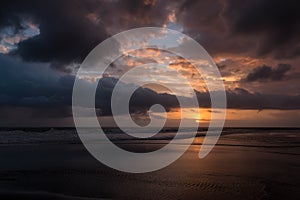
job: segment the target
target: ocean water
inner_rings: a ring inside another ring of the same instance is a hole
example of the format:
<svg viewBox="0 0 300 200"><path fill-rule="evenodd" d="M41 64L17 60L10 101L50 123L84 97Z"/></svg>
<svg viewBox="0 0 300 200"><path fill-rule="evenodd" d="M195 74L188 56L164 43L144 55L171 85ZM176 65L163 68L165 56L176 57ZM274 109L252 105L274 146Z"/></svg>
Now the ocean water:
<svg viewBox="0 0 300 200"><path fill-rule="evenodd" d="M84 148L74 128L1 128L0 133L0 199L83 199L87 200L96 199L142 199L149 200L164 199L169 200L182 199L297 199L300 195L300 178L299 174L300 166L300 129L278 128L225 128L218 142L211 153L203 159L198 158L199 149L203 142L206 130L202 128L198 131L193 143L183 156L171 165L158 171L142 174L134 174L117 171L102 164L92 157ZM152 151L169 143L176 133L175 129L165 129L160 133L148 139L141 139L129 137L117 129L107 127L105 131L109 139L123 148L129 146L129 151L138 144L148 151ZM183 141L193 135L187 128L178 140ZM97 134L91 130L88 134ZM177 147L175 143L175 151Z"/></svg>

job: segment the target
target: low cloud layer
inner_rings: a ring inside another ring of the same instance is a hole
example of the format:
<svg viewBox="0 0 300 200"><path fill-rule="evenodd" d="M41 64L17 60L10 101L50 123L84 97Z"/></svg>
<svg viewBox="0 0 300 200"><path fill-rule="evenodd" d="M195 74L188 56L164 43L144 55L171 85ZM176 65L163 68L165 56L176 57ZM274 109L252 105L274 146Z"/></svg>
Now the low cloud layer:
<svg viewBox="0 0 300 200"><path fill-rule="evenodd" d="M264 65L256 68L250 73L249 73L245 79L245 81L249 82L258 81L264 81L268 80L279 81L283 79L285 75L292 67L291 65L287 64L280 64L275 68L273 69L272 67Z"/></svg>
<svg viewBox="0 0 300 200"><path fill-rule="evenodd" d="M0 105L1 108L10 107L10 108L17 107L30 108L44 111L41 117L51 116L59 114L66 117L71 115L71 103L73 85L75 78L74 76L61 74L53 70L48 66L44 66L40 62L39 64L27 63L14 57L0 56L0 60L2 71L0 78L0 88L1 92ZM255 109L259 110L266 109L300 109L300 95L291 95L269 94L253 93L241 88L227 91L228 108L243 109ZM161 104L168 110L179 108L179 105L176 96L165 93L161 94L147 88L138 88L132 97L130 103L130 111L133 113L146 113L149 108L154 104ZM119 80L112 77L106 77L99 80L96 96L96 107L100 115L105 116L111 115L110 105L111 95L115 85ZM200 107L206 108L210 107L210 97L208 92L197 92L198 99ZM88 88L90 83L86 81L85 83ZM38 114L41 112L33 112Z"/></svg>

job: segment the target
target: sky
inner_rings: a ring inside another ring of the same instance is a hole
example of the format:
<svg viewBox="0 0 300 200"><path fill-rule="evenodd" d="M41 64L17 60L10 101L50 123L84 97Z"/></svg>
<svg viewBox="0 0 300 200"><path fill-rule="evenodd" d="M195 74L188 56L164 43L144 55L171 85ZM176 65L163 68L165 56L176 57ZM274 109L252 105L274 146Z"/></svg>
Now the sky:
<svg viewBox="0 0 300 200"><path fill-rule="evenodd" d="M143 27L164 27L184 33L201 44L211 56L219 68L226 90L228 107L225 126L266 126L270 127L285 126L298 127L300 123L300 20L300 1L260 0L243 1L235 0L197 0L175 1L151 0L64 0L42 1L35 0L19 1L0 1L0 126L73 126L72 109L72 90L77 70L89 52L104 40L116 34L129 29ZM184 59L165 52L152 49L146 49L125 54L111 64L106 76L100 78L96 99L96 105L100 123L109 126L113 124L110 107L110 95L123 70L142 64L169 62L169 67L176 70L190 78L200 103L200 113L193 108L182 109L192 122L205 126L209 124L211 112L208 93L199 74L195 73L192 65ZM146 87L140 87L136 92L130 108L133 118L139 123L147 122L147 112L152 103L160 103L166 107L169 125L175 125L180 118L177 99L165 88L154 84ZM154 73L151 80L156 80ZM150 75L145 72L141 76Z"/></svg>

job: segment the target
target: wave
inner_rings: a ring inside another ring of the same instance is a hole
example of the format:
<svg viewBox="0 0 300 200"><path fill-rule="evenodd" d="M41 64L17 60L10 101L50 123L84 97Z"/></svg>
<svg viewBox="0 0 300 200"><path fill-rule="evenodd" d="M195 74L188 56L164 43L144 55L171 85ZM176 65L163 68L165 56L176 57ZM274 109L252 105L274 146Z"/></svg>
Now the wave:
<svg viewBox="0 0 300 200"><path fill-rule="evenodd" d="M244 129L238 128L234 129L230 129L224 129L220 138L219 145L223 144L235 146L240 145L251 147L269 146L295 147L299 147L300 141L300 129L264 129L252 128ZM0 129L0 144L38 144L42 143L57 144L80 144L81 142L79 136L74 128L37 128L33 130L32 128L26 129L21 129L14 128L10 129ZM152 137L144 139L133 137L121 132L119 129L111 128L105 131L107 136L111 141L118 142L142 142L144 143L148 141L152 143L156 142L163 143L167 143L174 138L177 133L175 129L166 129ZM175 137L179 140L182 140L194 137L194 133L190 132L188 127L185 132L181 132L179 136ZM195 144L201 144L203 139L206 134L206 130L199 130L196 135ZM92 129L88 134L97 134Z"/></svg>

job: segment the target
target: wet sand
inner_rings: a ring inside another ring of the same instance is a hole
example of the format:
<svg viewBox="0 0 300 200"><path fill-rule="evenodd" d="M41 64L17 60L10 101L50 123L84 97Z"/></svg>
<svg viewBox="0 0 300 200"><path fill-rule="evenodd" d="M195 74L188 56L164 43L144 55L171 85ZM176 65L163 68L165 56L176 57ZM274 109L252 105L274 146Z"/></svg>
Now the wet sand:
<svg viewBox="0 0 300 200"><path fill-rule="evenodd" d="M300 195L300 148L297 136L295 145L276 144L276 137L273 145L266 145L264 140L251 143L251 138L244 138L248 135L222 136L220 142L209 155L203 159L198 158L199 145L197 140L181 158L169 166L156 172L141 174L132 174L120 172L109 168L95 160L84 148L81 144L0 144L1 163L0 168L0 199L79 199L163 199L267 199L297 199ZM292 142L295 138L286 138ZM158 144L146 144L149 146ZM125 144L130 146L135 144Z"/></svg>

